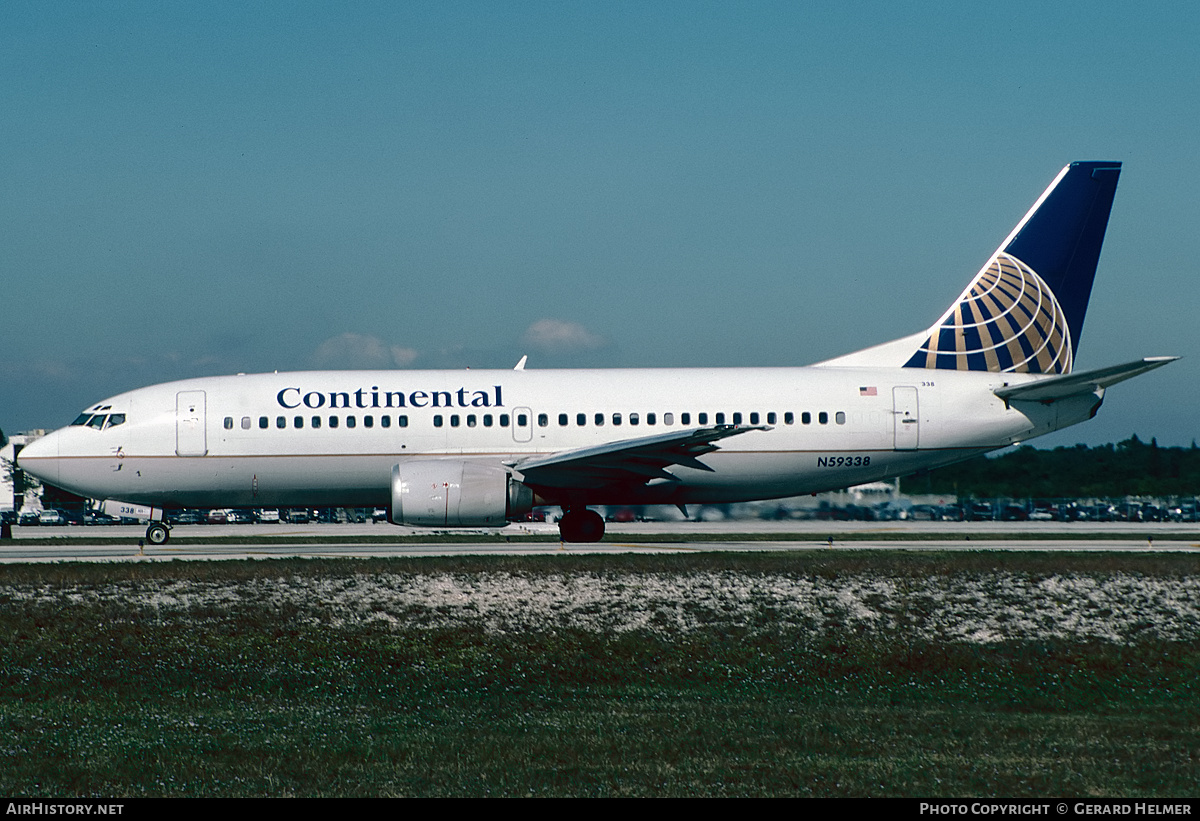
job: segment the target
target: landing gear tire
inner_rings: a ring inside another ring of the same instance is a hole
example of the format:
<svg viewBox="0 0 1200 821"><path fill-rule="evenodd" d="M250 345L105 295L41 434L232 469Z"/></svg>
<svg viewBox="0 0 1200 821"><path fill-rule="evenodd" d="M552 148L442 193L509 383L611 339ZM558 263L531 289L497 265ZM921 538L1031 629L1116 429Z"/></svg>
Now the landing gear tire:
<svg viewBox="0 0 1200 821"><path fill-rule="evenodd" d="M165 544L169 540L170 532L169 528L160 522L150 523L146 531L146 541L152 545L160 545Z"/></svg>
<svg viewBox="0 0 1200 821"><path fill-rule="evenodd" d="M563 542L578 543L599 542L604 537L605 525L603 518L596 512L585 508L567 511L559 522L560 536Z"/></svg>

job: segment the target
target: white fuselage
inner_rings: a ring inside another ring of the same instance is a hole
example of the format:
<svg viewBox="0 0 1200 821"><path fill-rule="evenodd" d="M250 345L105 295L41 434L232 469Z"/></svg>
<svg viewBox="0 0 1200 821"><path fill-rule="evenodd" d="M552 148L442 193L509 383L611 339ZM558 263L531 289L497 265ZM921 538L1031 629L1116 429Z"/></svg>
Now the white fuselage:
<svg viewBox="0 0 1200 821"><path fill-rule="evenodd" d="M53 432L22 451L20 466L42 479L88 498L119 500L158 507L382 506L388 504L392 467L411 459L450 459L510 466L519 480L521 459L691 428L733 424L768 427L734 436L700 459L711 471L676 464L668 470L676 481L609 487L576 500L587 504L731 502L783 497L844 487L945 464L1089 419L1102 399L1102 391L1051 404L1001 401L992 390L1039 378L1024 374L820 366L795 368L590 370L326 371L197 378L134 390L96 404L88 414L125 417L120 424L78 424Z"/></svg>

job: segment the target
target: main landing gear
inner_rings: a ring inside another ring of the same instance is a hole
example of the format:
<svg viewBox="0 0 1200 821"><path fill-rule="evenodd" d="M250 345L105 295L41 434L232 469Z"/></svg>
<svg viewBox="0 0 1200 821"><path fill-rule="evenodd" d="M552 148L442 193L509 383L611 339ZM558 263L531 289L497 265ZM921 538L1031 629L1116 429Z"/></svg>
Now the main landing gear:
<svg viewBox="0 0 1200 821"><path fill-rule="evenodd" d="M584 508L573 508L565 511L559 522L560 536L562 541L579 543L600 541L604 535L605 527L604 519L597 512Z"/></svg>
<svg viewBox="0 0 1200 821"><path fill-rule="evenodd" d="M170 529L164 522L158 521L153 521L149 525L146 531L146 541L152 545L163 545L169 540L170 534Z"/></svg>

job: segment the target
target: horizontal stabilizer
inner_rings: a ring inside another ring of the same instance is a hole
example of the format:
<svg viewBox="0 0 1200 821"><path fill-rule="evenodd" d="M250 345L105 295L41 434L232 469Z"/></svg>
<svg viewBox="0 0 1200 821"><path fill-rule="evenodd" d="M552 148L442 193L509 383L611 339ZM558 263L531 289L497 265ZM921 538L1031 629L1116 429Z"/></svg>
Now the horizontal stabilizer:
<svg viewBox="0 0 1200 821"><path fill-rule="evenodd" d="M1050 402L1092 392L1105 388L1167 364L1179 358L1171 356L1145 358L1132 362L1095 370L1051 377L1014 386L1008 386L996 389L993 393L1006 401L1027 401Z"/></svg>

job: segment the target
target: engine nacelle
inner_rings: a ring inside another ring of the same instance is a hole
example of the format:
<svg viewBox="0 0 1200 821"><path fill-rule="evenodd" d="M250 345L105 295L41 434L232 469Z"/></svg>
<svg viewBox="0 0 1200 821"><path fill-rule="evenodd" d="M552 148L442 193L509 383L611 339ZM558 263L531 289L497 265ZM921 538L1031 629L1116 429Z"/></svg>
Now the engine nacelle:
<svg viewBox="0 0 1200 821"><path fill-rule="evenodd" d="M532 509L533 492L501 466L449 459L445 460L407 461L393 466L389 521L394 524L434 527L458 527L503 526L509 519L524 515Z"/></svg>

